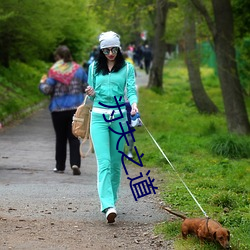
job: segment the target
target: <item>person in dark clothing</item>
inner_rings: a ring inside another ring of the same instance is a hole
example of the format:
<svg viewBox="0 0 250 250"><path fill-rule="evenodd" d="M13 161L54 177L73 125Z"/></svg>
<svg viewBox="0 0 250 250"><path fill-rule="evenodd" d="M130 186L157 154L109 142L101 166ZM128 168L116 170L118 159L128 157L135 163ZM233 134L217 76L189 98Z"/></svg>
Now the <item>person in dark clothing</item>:
<svg viewBox="0 0 250 250"><path fill-rule="evenodd" d="M145 47L143 55L144 59L144 63L146 74L150 73L149 72L150 67L153 56L152 57L152 52L148 45L145 45Z"/></svg>
<svg viewBox="0 0 250 250"><path fill-rule="evenodd" d="M84 93L87 83L87 75L83 68L73 60L71 53L68 47L63 45L58 47L55 52L55 62L49 70L48 75L46 75L40 80L39 89L43 94L51 96L49 107L56 136L56 150L55 155L56 165L53 171L56 173L64 173L66 166L67 146L67 142L69 142L69 151L70 165L74 175L81 175L80 169L81 161L79 149L80 143L78 139L72 133L72 118L78 106L81 105L84 99Z"/></svg>
<svg viewBox="0 0 250 250"><path fill-rule="evenodd" d="M143 69L143 65L142 61L143 57L143 47L140 45L136 47L134 52L134 56L135 60L134 60L137 66L141 69Z"/></svg>
<svg viewBox="0 0 250 250"><path fill-rule="evenodd" d="M88 63L87 61L88 66L95 60L98 58L99 52L98 47L96 46L94 46L89 56L89 58Z"/></svg>

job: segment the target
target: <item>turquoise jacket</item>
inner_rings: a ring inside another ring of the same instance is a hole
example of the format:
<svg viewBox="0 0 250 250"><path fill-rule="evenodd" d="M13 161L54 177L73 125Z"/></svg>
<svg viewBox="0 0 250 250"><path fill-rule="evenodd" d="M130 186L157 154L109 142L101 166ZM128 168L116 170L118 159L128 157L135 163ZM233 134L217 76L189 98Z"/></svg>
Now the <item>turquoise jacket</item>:
<svg viewBox="0 0 250 250"><path fill-rule="evenodd" d="M110 108L113 109L118 109L118 108L114 97L115 95L120 106L125 103L125 95L131 105L138 102L136 87L135 73L134 66L127 62L126 65L117 72L110 72L109 74L105 75L95 73L95 61L89 66L88 77L88 84L95 89L95 97L90 99L94 100L93 101L93 107L105 108L101 103L106 105L113 106L117 107L117 108ZM123 108L125 109L125 105Z"/></svg>

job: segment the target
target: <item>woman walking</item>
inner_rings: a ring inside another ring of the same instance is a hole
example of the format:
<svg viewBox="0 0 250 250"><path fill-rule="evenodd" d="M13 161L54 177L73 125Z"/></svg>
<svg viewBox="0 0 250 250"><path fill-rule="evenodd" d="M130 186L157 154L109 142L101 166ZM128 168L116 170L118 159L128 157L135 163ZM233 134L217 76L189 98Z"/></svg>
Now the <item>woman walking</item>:
<svg viewBox="0 0 250 250"><path fill-rule="evenodd" d="M127 120L124 95L126 91L127 98L131 105L131 115L138 113L137 102L137 95L135 81L135 71L132 64L126 63L121 52L120 41L120 36L113 31L103 32L99 37L100 47L100 52L97 60L92 63L89 68L88 79L89 86L86 88L86 92L93 101L93 107L91 117L91 122L90 131L96 156L98 170L97 177L97 185L101 206L101 210L106 216L108 223L113 223L117 215L115 204L117 202L121 176L121 155L118 151L124 151L125 140L123 136L119 142L121 135L112 132L122 133L121 124L124 130L127 131ZM117 144L119 148L116 148Z"/></svg>
<svg viewBox="0 0 250 250"><path fill-rule="evenodd" d="M55 153L56 165L53 171L56 173L64 173L66 166L67 146L67 142L69 142L70 162L70 166L73 171L73 175L81 175L80 171L81 159L79 151L80 141L72 133L72 118L78 106L83 103L84 95L84 87L86 87L87 78L87 74L80 65L73 61L69 48L63 45L57 48L54 55L56 62L50 69L47 76L40 82L39 88L42 93L51 96L50 104L49 107L56 136L56 151Z"/></svg>

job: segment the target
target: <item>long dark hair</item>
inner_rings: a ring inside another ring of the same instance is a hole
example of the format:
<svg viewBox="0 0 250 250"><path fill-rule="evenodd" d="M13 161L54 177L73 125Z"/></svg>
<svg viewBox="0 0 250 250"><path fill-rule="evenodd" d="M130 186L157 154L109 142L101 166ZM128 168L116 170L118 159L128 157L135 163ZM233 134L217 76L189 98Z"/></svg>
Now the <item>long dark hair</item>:
<svg viewBox="0 0 250 250"><path fill-rule="evenodd" d="M104 75L109 74L109 71L107 63L107 59L105 55L103 53L101 49L98 57L96 65L96 73L98 74L100 73ZM119 48L117 54L117 55L115 59L115 64L112 70L112 72L117 72L126 65L125 60Z"/></svg>

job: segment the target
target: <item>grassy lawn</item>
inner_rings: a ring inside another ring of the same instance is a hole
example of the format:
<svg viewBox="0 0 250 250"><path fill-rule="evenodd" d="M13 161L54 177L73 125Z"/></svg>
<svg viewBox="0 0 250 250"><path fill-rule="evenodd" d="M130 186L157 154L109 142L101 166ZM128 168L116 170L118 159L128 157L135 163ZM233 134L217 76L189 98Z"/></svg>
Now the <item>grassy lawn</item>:
<svg viewBox="0 0 250 250"><path fill-rule="evenodd" d="M204 215L184 186L180 179L184 181L209 217L218 221L231 232L231 241L232 249L250 249L250 218L249 207L250 199L249 195L250 179L250 137L242 137L228 134L221 93L218 80L211 69L204 67L201 70L204 85L207 92L214 103L218 106L220 113L216 115L203 115L198 113L193 101L189 86L186 68L181 60L172 60L166 66L164 72L164 93L160 94L155 91L144 88L139 89L139 107L142 119L144 123L162 149L174 168L174 170L151 139L144 127L137 128L135 133L136 145L139 153L144 153L142 160L144 166L159 170L162 180L158 189L165 204L169 206L176 211L180 211L190 217L203 217ZM175 248L179 250L186 249L220 249L214 244L206 244L202 247L196 238L192 237L186 242L179 237L180 231L181 219L178 218L172 222L163 223L156 226L155 231L159 234L164 234L166 239L175 239ZM247 106L250 109L250 101L248 97Z"/></svg>

